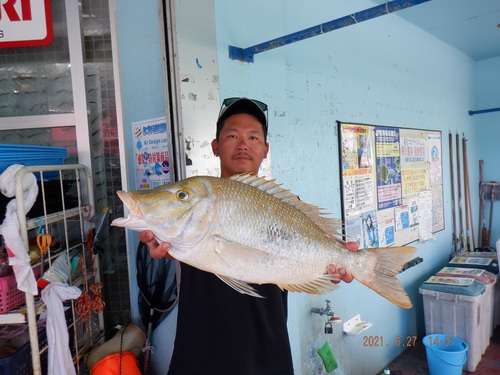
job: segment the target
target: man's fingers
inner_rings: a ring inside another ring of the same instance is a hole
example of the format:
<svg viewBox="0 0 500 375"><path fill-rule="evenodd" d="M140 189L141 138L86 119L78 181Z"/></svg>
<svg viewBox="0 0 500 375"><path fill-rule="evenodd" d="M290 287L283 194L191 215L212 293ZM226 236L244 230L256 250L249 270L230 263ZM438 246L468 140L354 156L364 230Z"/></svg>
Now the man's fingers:
<svg viewBox="0 0 500 375"><path fill-rule="evenodd" d="M347 283L349 283L353 281L353 276L346 269L342 268L337 268L334 264L333 266L332 264L328 266L327 271L329 274ZM338 281L333 281L334 283L338 283Z"/></svg>
<svg viewBox="0 0 500 375"><path fill-rule="evenodd" d="M146 244L153 240L154 240L154 234L152 231L146 230L139 233L139 239Z"/></svg>
<svg viewBox="0 0 500 375"><path fill-rule="evenodd" d="M159 244L156 239L153 232L147 230L139 233L139 239L148 246L150 253L151 257L155 259L164 258L164 257L171 258L168 252L169 252L171 245L167 242L163 242Z"/></svg>
<svg viewBox="0 0 500 375"><path fill-rule="evenodd" d="M346 249L350 250L348 251L353 251L353 252L358 250L359 248L359 244L356 242L346 242L344 245Z"/></svg>
<svg viewBox="0 0 500 375"><path fill-rule="evenodd" d="M170 249L171 245L170 244L166 242L161 242L163 243L159 244L155 241L154 241L156 245L154 246L150 246L150 254L152 258L157 259L166 257L171 258L168 253Z"/></svg>
<svg viewBox="0 0 500 375"><path fill-rule="evenodd" d="M337 271L340 273L342 281L349 283L353 281L353 276L348 271L343 268L341 268Z"/></svg>

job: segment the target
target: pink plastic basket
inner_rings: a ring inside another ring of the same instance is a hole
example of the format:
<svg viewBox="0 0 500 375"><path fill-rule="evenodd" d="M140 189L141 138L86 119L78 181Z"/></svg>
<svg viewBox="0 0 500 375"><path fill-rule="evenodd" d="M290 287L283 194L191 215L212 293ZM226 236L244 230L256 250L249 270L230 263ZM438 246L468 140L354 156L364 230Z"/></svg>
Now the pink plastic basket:
<svg viewBox="0 0 500 375"><path fill-rule="evenodd" d="M17 283L14 274L12 274L4 277L0 277L0 314L5 313L25 303L25 293L17 289Z"/></svg>
<svg viewBox="0 0 500 375"><path fill-rule="evenodd" d="M25 303L25 293L17 289L17 284L14 273L4 277L0 277L0 314L5 313L22 305ZM33 271L35 279L37 279L40 277L41 269L40 265L33 267ZM48 267L48 264L45 265Z"/></svg>

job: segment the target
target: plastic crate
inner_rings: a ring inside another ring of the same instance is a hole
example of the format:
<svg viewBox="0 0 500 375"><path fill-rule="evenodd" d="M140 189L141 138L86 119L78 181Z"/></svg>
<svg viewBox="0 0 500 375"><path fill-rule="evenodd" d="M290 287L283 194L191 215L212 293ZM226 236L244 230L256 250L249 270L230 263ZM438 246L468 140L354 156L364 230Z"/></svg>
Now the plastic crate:
<svg viewBox="0 0 500 375"><path fill-rule="evenodd" d="M28 341L12 354L6 357L0 359L0 375L32 375L33 371L30 342ZM41 364L42 374L47 374L48 365L46 352L41 355L40 360ZM45 329L38 331L39 342L39 346L42 347L47 345Z"/></svg>
<svg viewBox="0 0 500 375"><path fill-rule="evenodd" d="M16 308L25 303L25 293L17 289L17 283L14 274L10 274L10 275L0 278L0 313L2 314Z"/></svg>
<svg viewBox="0 0 500 375"><path fill-rule="evenodd" d="M0 277L0 314L3 314L24 304L25 304L25 293L17 288L17 284L14 273L7 276ZM38 266L33 268L33 272L36 280L40 277L40 266Z"/></svg>
<svg viewBox="0 0 500 375"><path fill-rule="evenodd" d="M450 336L457 337L467 342L469 346L467 354L467 360L464 366L464 371L474 372L485 350L483 336L486 330L485 325L489 325L482 312L487 304L485 291L487 287L483 284L476 281L472 285L468 286L455 287L423 283L418 290L423 295L426 335L435 334L445 334Z"/></svg>
<svg viewBox="0 0 500 375"><path fill-rule="evenodd" d="M486 323L484 326L485 330L484 334L485 348L489 345L490 339L496 327L495 318L495 312L497 308L496 302L498 290L497 289L497 275L483 269L478 269L458 267L445 267L438 272L437 275L442 276L463 277L472 278L485 285L485 308L483 308L481 313L484 315L484 320Z"/></svg>
<svg viewBox="0 0 500 375"><path fill-rule="evenodd" d="M55 166L64 164L64 160L68 157L67 149L59 147L11 144L0 144L0 173L3 173L11 164L20 164L26 166ZM58 172L44 172L44 179L53 179L58 177ZM40 175L36 173L37 178L40 179Z"/></svg>

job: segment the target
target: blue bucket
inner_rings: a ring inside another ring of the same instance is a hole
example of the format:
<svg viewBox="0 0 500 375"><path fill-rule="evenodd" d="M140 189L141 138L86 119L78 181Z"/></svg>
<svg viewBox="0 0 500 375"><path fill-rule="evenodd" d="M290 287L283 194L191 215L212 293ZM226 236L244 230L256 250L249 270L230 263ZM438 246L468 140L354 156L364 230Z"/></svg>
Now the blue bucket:
<svg viewBox="0 0 500 375"><path fill-rule="evenodd" d="M430 374L433 375L461 375L462 373L463 366L466 362L467 356L468 344L463 340L455 336L443 334L432 334L424 337L422 341L426 349L427 360Z"/></svg>

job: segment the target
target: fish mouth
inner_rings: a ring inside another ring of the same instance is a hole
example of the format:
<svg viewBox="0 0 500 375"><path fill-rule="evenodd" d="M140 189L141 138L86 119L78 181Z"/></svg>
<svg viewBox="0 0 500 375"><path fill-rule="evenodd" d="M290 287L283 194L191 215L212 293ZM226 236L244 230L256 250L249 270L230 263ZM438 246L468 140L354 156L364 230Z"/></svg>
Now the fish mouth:
<svg viewBox="0 0 500 375"><path fill-rule="evenodd" d="M117 191L117 194L129 211L130 212L128 216L123 218L117 218L112 221L111 225L120 227L129 228L135 230L140 231L148 229L148 226L144 219L144 216L137 202L129 193L122 191Z"/></svg>
<svg viewBox="0 0 500 375"><path fill-rule="evenodd" d="M117 194L122 201L128 209L131 215L138 216L142 216L142 212L136 200L132 198L130 194L126 192L122 191L117 191Z"/></svg>

